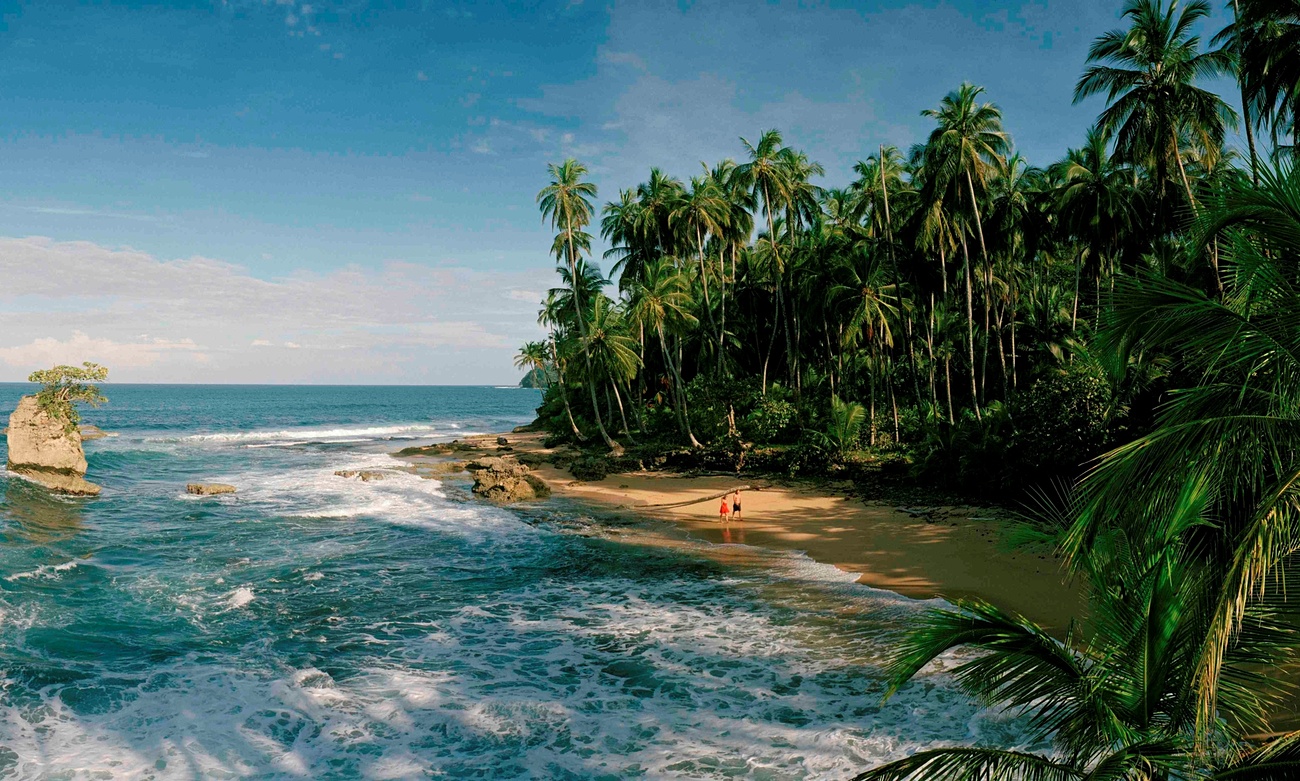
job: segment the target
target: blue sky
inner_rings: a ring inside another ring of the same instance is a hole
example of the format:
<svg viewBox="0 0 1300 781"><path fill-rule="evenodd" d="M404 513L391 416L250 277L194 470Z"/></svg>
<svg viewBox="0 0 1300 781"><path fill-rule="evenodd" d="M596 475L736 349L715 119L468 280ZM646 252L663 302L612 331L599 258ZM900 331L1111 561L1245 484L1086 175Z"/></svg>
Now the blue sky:
<svg viewBox="0 0 1300 781"><path fill-rule="evenodd" d="M533 204L548 162L576 155L590 166L603 201L643 179L652 164L687 178L700 164L740 154L739 140L775 126L828 169L824 185L846 184L851 165L883 143L907 147L929 131L921 112L965 79L986 86L1020 149L1034 164L1048 164L1081 140L1102 102L1070 103L1091 39L1117 24L1121 1L769 3L468 3L263 0L0 4L0 382L56 361L102 360L120 381L225 382L504 383L518 378L510 359L518 342L536 337L536 300L550 283L549 236ZM1226 17L1218 7L1204 37L1218 31Z"/></svg>

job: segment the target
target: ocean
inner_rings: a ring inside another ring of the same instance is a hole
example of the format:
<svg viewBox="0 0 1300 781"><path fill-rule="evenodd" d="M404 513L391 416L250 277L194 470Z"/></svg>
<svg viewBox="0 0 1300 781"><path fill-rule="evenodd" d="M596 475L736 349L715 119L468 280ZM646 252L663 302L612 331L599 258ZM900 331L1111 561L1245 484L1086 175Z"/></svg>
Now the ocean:
<svg viewBox="0 0 1300 781"><path fill-rule="evenodd" d="M334 470L396 467L390 452L409 445L509 429L530 420L540 394L530 389L481 387L109 386L110 403L83 416L115 436L86 443L90 479L105 488L98 499L55 498L18 477L0 472L0 778L43 779L840 779L921 748L955 743L1018 744L1022 726L962 696L942 670L927 673L885 704L879 665L887 640L928 605L855 584L844 573L794 554L768 553L753 565L722 565L700 541L667 548L630 542L638 528L659 532L658 523L592 513L559 500L523 507L492 507L471 498L465 477L430 480L403 473L373 484L335 477ZM236 495L202 498L185 495L186 482L225 482L239 487ZM0 414L6 418L27 385L0 383Z"/></svg>

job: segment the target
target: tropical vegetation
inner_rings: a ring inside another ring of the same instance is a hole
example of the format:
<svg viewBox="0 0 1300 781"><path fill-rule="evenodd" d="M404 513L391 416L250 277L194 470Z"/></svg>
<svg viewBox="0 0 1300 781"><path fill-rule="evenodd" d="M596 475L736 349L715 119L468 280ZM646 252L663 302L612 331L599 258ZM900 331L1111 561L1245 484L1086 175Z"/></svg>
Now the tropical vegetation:
<svg viewBox="0 0 1300 781"><path fill-rule="evenodd" d="M707 164L686 180L657 169L598 208L609 278L591 253L597 192L576 160L554 165L538 203L557 234L552 248L561 280L539 315L549 337L522 350L520 365L553 377L538 416L552 438L629 457L666 454L670 463L853 477L875 472L1012 504L1060 485L1063 499L1037 521L1088 593L1087 617L1062 638L998 608L977 602L934 613L898 644L885 667L898 687L953 647L975 649L955 670L956 680L976 698L1026 715L1041 752L982 746L934 749L864 773L863 779L1279 779L1300 777L1300 744L1291 685L1300 632L1293 591L1300 566L1300 0L1231 0L1231 25L1214 35L1201 35L1211 9L1204 0L1126 0L1120 27L1095 38L1073 97L1101 106L1097 120L1061 158L1033 165L1017 153L1003 113L983 87L964 83L923 111L932 131L910 150L868 146L844 188L820 186L825 170L774 129L740 139L737 159ZM1228 144L1236 128L1245 134L1245 154Z"/></svg>
<svg viewBox="0 0 1300 781"><path fill-rule="evenodd" d="M29 376L28 381L42 385L36 394L37 404L49 417L63 422L69 433L77 428L80 418L76 405L82 403L98 407L108 400L94 383L107 381L108 368L86 361L81 367L62 365L34 372Z"/></svg>

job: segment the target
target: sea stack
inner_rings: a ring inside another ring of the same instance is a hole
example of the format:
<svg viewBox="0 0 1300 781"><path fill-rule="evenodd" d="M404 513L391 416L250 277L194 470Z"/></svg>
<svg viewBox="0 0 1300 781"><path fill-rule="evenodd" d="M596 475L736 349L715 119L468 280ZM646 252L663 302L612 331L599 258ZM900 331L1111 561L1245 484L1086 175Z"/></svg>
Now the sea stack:
<svg viewBox="0 0 1300 781"><path fill-rule="evenodd" d="M84 480L87 464L79 431L52 417L42 410L35 396L24 396L10 417L7 434L9 470L59 493L86 496L98 495L101 490L99 486Z"/></svg>

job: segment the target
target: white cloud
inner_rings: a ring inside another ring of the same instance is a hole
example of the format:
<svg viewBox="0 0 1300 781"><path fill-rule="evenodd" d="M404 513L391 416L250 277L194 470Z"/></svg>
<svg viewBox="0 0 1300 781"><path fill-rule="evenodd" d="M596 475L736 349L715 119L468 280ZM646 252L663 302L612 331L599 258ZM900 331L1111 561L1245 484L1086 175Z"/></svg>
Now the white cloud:
<svg viewBox="0 0 1300 781"><path fill-rule="evenodd" d="M191 361L203 362L207 357L192 339L176 341L160 339L126 343L100 338L93 338L80 331L73 331L71 337L65 340L50 337L38 338L25 345L0 348L0 360L10 366L25 369L61 364L75 365L87 361L98 363L117 369L132 369L157 364L169 350L179 352Z"/></svg>
<svg viewBox="0 0 1300 781"><path fill-rule="evenodd" d="M537 296L517 293L546 288L547 271L493 272L392 260L320 273L302 269L275 279L259 279L238 266L202 256L168 261L131 249L110 249L89 242L0 238L0 380L19 379L45 365L95 360L111 367L120 381L199 381L290 382L304 381L499 382L513 377L512 357L515 346L536 336Z"/></svg>

